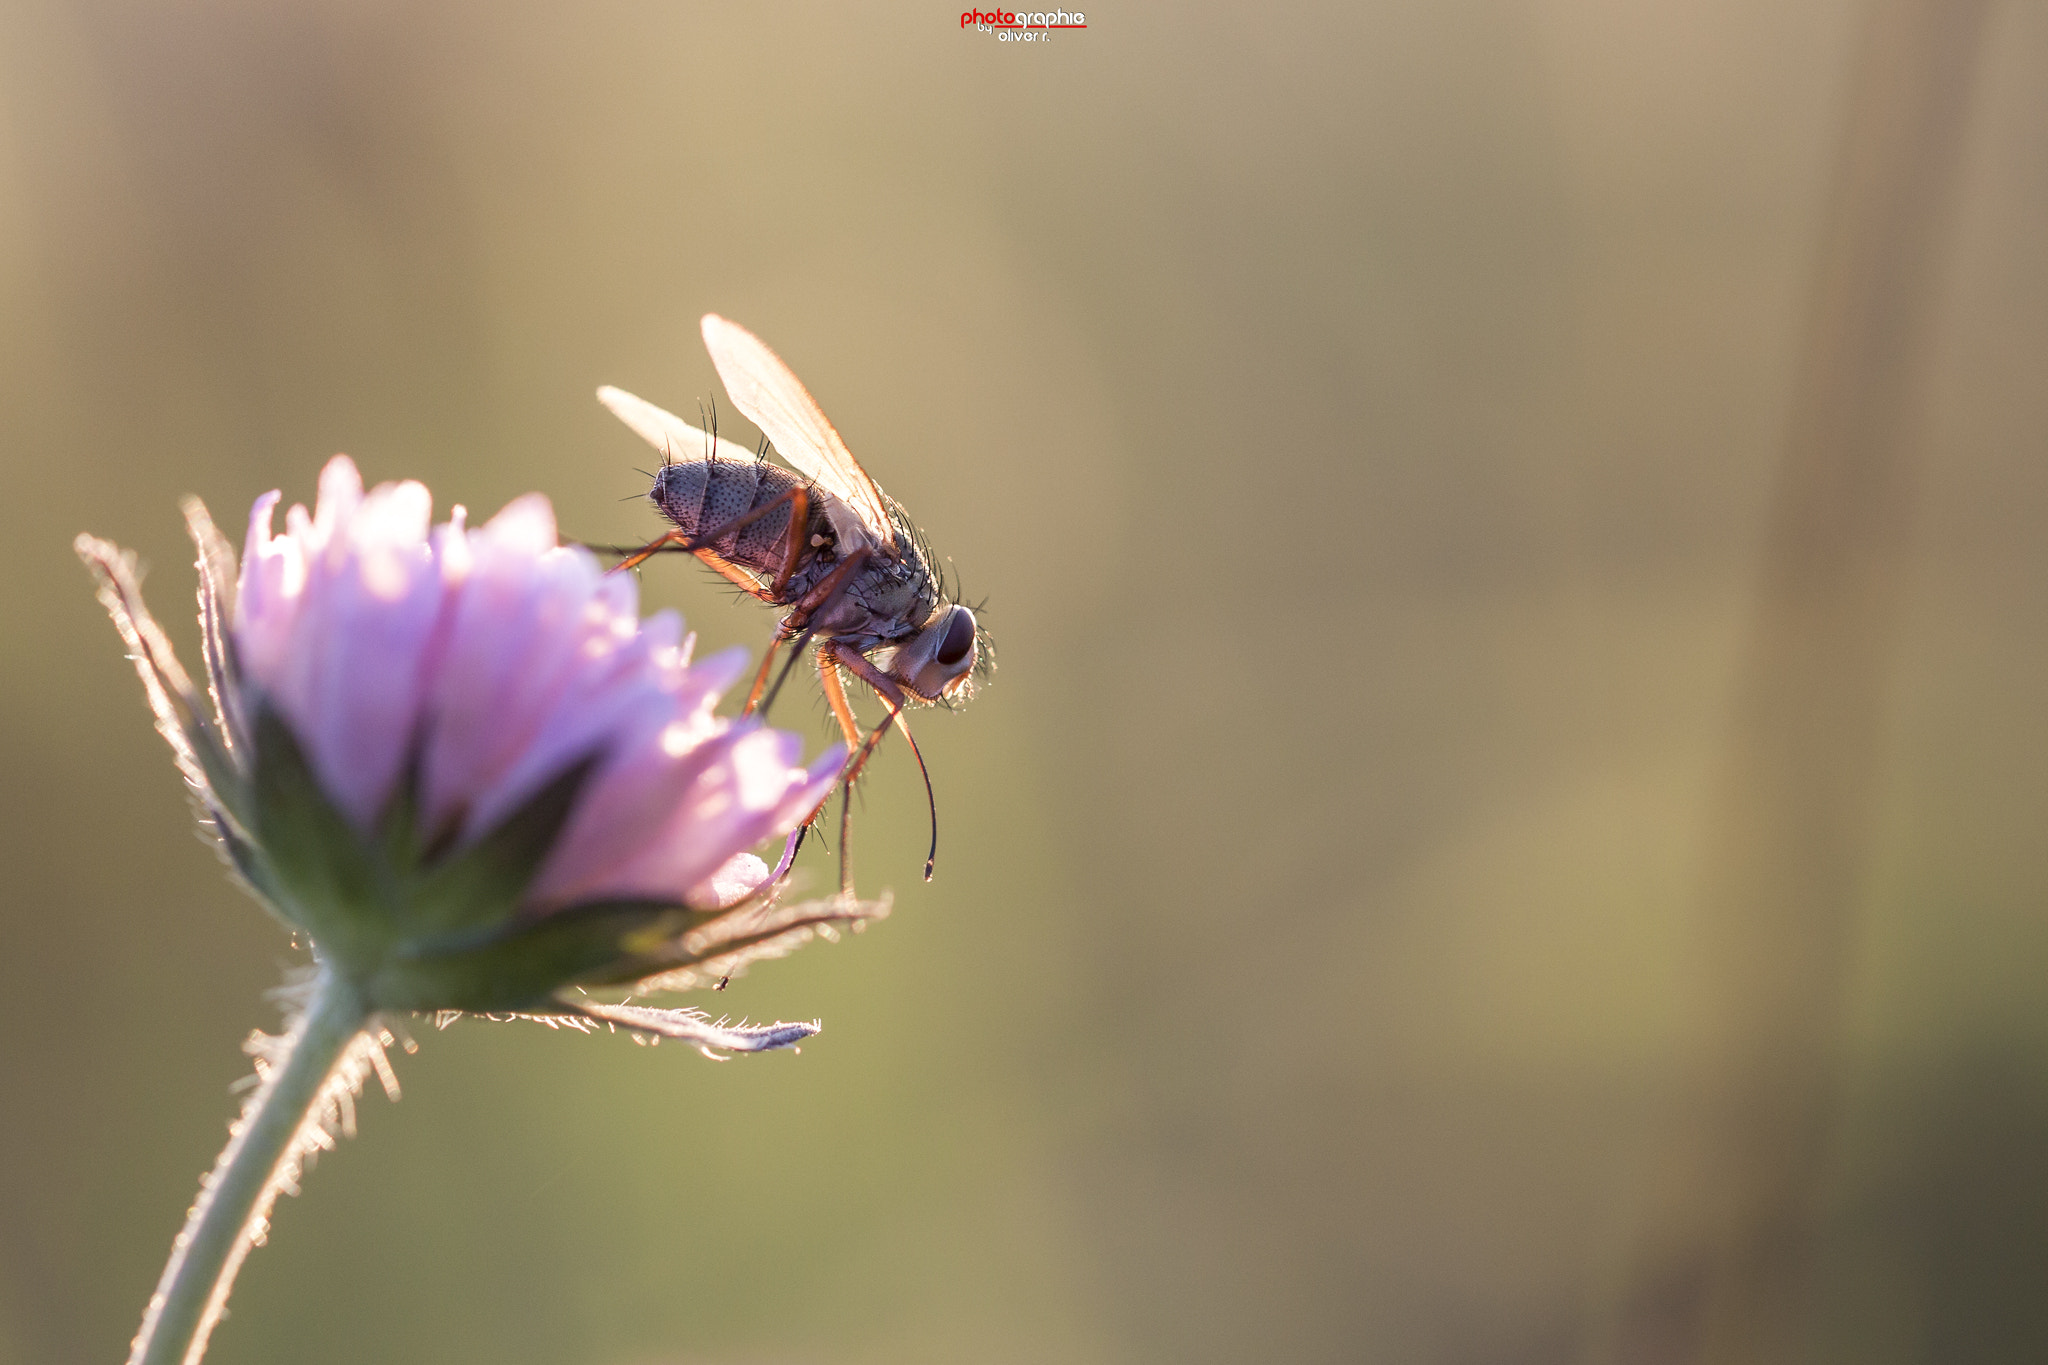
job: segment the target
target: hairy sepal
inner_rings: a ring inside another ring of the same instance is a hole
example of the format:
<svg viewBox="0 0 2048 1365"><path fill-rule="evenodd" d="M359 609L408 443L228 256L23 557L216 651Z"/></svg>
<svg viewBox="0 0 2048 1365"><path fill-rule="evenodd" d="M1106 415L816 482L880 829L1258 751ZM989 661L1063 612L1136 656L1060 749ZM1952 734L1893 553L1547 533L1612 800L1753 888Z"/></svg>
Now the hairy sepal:
<svg viewBox="0 0 2048 1365"><path fill-rule="evenodd" d="M295 734L274 708L258 702L254 719L254 804L257 826L254 844L233 847L246 881L277 902L279 914L309 932L320 954L354 979L375 1007L392 1010L498 1012L538 1008L567 984L616 974L622 964L663 960L662 947L717 916L658 901L613 901L536 915L524 909L526 894L566 825L598 761L594 755L560 773L482 837L464 844L425 835L418 829L415 780L404 780L371 834L356 829L325 794Z"/></svg>

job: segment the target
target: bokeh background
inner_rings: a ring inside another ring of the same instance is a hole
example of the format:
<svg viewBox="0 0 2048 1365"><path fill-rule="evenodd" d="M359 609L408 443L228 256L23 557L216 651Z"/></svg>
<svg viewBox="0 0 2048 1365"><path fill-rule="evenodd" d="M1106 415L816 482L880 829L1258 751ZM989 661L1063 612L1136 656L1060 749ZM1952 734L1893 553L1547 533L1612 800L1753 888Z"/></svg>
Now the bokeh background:
<svg viewBox="0 0 2048 1365"><path fill-rule="evenodd" d="M228 1116L245 1034L278 1021L263 993L298 956L194 838L175 775L68 542L85 528L141 550L157 608L189 647L192 574L174 499L198 492L230 526L265 488L303 499L331 451L481 512L538 487L573 535L623 542L649 534L641 448L590 396L611 381L685 412L718 391L694 321L717 309L768 338L987 607L1001 668L982 699L921 726L945 825L938 879L920 884L923 803L905 753L885 748L857 831L863 887L894 887L897 913L872 932L755 969L717 1003L756 1018L824 1017L804 1053L727 1063L512 1024L419 1025L396 1107L375 1096L248 1265L212 1361L584 1363L1406 1361L1454 1364L1743 1358L1702 1321L1772 1320L1756 1359L1980 1362L2048 1359L2048 64L2048 9L2010 0L1982 11L1921 254L1924 302L1897 337L1884 589L1792 726L1847 715L1817 746L1850 775L1803 805L1754 782L1772 674L1772 546L1799 542L1784 501L1822 295L1870 7L1833 2L1570 0L1086 8L1088 29L1028 48L967 31L941 6L0 0L0 1363L117 1360ZM1734 1175L1745 1059L1786 1055L1795 1097L1776 1177ZM644 576L713 646L762 644L770 617L673 561ZM1730 903L1797 862L1812 825L1816 915ZM830 735L812 687L781 718ZM1753 969L1800 1009L1754 1008ZM1773 861L1742 842L1757 822L1785 835Z"/></svg>

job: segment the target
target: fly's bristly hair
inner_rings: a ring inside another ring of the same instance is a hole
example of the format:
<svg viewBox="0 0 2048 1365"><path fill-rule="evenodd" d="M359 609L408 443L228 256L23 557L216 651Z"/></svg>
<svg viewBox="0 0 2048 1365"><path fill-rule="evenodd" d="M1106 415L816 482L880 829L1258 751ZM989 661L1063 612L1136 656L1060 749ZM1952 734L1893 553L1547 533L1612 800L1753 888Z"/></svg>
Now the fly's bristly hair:
<svg viewBox="0 0 2048 1365"><path fill-rule="evenodd" d="M976 685L983 684L991 680L996 667L996 653L991 634L981 618L987 598L983 598L983 604L971 609L976 612L976 640L977 656L970 675Z"/></svg>
<svg viewBox="0 0 2048 1365"><path fill-rule="evenodd" d="M700 429L704 432L706 441L703 457L707 461L715 458L718 438L718 414L714 397L709 400L699 399ZM675 463L672 457L667 463Z"/></svg>
<svg viewBox="0 0 2048 1365"><path fill-rule="evenodd" d="M970 692L991 681L996 667L996 652L986 619L987 595L983 597L968 608L974 613L976 624L976 659L970 674ZM961 597L954 600L964 602L964 588Z"/></svg>
<svg viewBox="0 0 2048 1365"><path fill-rule="evenodd" d="M921 530L911 519L901 505L885 493L880 493L882 502L890 522L894 544L898 550L915 554L929 567L933 562L932 551Z"/></svg>

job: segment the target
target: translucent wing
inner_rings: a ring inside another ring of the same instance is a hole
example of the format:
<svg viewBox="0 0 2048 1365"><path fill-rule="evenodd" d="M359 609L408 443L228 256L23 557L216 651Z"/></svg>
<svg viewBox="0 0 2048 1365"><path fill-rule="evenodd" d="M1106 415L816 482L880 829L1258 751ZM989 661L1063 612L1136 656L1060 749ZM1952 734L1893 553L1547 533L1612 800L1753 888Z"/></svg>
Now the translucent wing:
<svg viewBox="0 0 2048 1365"><path fill-rule="evenodd" d="M882 492L856 461L814 399L784 363L762 341L738 325L711 313L701 323L707 349L734 404L768 436L778 452L795 468L852 508L878 545L889 546L895 537Z"/></svg>
<svg viewBox="0 0 2048 1365"><path fill-rule="evenodd" d="M752 452L732 441L712 436L669 412L623 390L604 385L597 390L597 398L630 428L672 460L696 460L710 457L715 448L717 458L748 460L753 458Z"/></svg>

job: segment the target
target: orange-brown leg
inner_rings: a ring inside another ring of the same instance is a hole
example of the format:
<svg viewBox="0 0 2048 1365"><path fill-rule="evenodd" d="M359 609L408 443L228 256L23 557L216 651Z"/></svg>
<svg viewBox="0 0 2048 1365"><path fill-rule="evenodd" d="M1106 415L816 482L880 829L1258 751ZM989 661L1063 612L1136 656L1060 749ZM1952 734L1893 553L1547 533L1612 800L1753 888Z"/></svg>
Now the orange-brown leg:
<svg viewBox="0 0 2048 1365"><path fill-rule="evenodd" d="M819 646L816 657L823 692L832 711L839 724L851 757L861 749L860 726L851 709L837 671L833 645L828 643Z"/></svg>
<svg viewBox="0 0 2048 1365"><path fill-rule="evenodd" d="M782 563L770 587L771 599L780 602L785 598L789 584L807 546L810 495L808 488L798 488L791 492L791 509ZM765 650L763 659L742 711L743 715L751 714L759 701L768 679L773 661L784 638L779 632Z"/></svg>
<svg viewBox="0 0 2048 1365"><path fill-rule="evenodd" d="M790 514L782 564L772 582L773 597L779 601L785 596L790 581L800 562L804 550L808 547L810 494L807 487L799 487L790 491Z"/></svg>
<svg viewBox="0 0 2048 1365"><path fill-rule="evenodd" d="M781 645L782 639L779 633L771 641L764 652L764 656L747 698L741 714L746 715L752 714L766 685L773 660Z"/></svg>
<svg viewBox="0 0 2048 1365"><path fill-rule="evenodd" d="M840 890L842 896L851 899L854 895L850 858L850 803L852 760L861 747L859 726L848 702L828 645L820 645L816 657L822 690L833 713L839 724L848 747L849 767L843 770L840 788L842 799L839 838ZM812 813L813 820L822 812L825 805L822 801L818 811Z"/></svg>
<svg viewBox="0 0 2048 1365"><path fill-rule="evenodd" d="M785 624L785 630L793 634L807 626L812 616L838 594L857 572L864 567L870 552L863 547L850 554L794 604Z"/></svg>
<svg viewBox="0 0 2048 1365"><path fill-rule="evenodd" d="M840 787L841 797L841 809L839 834L840 896L850 903L856 896L851 870L850 857L850 815L851 783L842 783Z"/></svg>
<svg viewBox="0 0 2048 1365"><path fill-rule="evenodd" d="M690 553L739 588L761 601L773 603L777 600L770 589L764 587L749 573L706 547L693 545L689 536L679 530L666 533L614 566L609 572L618 573L634 569L665 549L673 547Z"/></svg>
<svg viewBox="0 0 2048 1365"><path fill-rule="evenodd" d="M851 761L846 776L849 783L857 778L893 721L901 725L901 713L905 703L901 691L856 651L845 645L830 643L820 648L821 673L827 666L824 656L830 655L832 664L845 667L870 685L890 709L889 714L870 734L866 742L850 753ZM835 670L834 682L839 683ZM849 705L848 716L853 715Z"/></svg>
<svg viewBox="0 0 2048 1365"><path fill-rule="evenodd" d="M753 713L757 704L764 716L805 646L816 632L810 623L812 616L826 605L839 593L866 561L868 552L863 548L837 566L795 604L782 621L780 631L770 648L752 687L743 714ZM763 698L762 693L773 654L783 641L796 640L796 652Z"/></svg>
<svg viewBox="0 0 2048 1365"><path fill-rule="evenodd" d="M761 586L758 580L747 571L718 555L708 548L699 547L690 551L693 555L741 590L763 602L773 604L778 600L770 590Z"/></svg>
<svg viewBox="0 0 2048 1365"><path fill-rule="evenodd" d="M821 648L821 654L829 649L835 664L844 667L870 686L889 707L889 714L870 736L855 762L848 769L845 780L848 785L856 779L884 733L893 725L903 734L917 764L927 793L931 838L924 875L927 882L931 879L935 865L937 838L935 797L927 768L904 715L907 699L900 687L859 652L844 644L835 642Z"/></svg>
<svg viewBox="0 0 2048 1365"><path fill-rule="evenodd" d="M628 571L637 567L671 545L686 549L690 538L678 528L665 533L639 550L626 557L610 571L615 573Z"/></svg>

